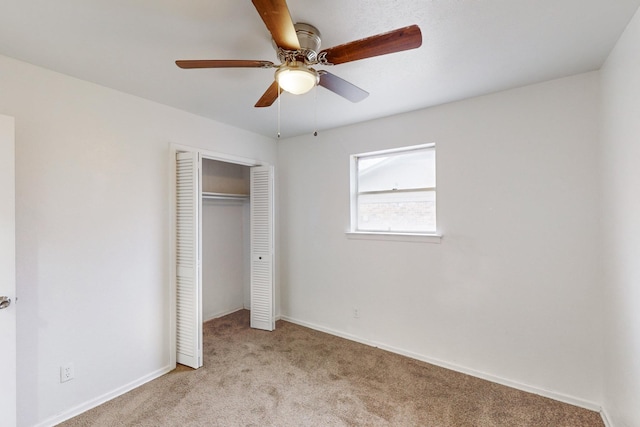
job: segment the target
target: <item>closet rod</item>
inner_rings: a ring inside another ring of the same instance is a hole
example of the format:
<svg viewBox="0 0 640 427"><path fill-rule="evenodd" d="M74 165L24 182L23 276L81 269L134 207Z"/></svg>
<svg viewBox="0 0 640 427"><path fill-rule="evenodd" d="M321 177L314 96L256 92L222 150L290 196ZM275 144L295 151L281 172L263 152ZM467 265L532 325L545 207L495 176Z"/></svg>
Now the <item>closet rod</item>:
<svg viewBox="0 0 640 427"><path fill-rule="evenodd" d="M208 192L202 192L202 199L208 199L231 200L248 200L250 195L240 194L217 193Z"/></svg>

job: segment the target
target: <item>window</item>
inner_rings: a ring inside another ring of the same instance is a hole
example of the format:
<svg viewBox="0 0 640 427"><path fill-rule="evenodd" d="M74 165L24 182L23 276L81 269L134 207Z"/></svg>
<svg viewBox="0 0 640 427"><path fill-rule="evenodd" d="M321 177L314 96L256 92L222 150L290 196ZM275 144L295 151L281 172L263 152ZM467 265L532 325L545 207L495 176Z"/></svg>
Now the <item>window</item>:
<svg viewBox="0 0 640 427"><path fill-rule="evenodd" d="M436 184L435 161L435 144L429 144L399 149L360 154L352 156L352 183L351 232L402 234L436 234Z"/></svg>

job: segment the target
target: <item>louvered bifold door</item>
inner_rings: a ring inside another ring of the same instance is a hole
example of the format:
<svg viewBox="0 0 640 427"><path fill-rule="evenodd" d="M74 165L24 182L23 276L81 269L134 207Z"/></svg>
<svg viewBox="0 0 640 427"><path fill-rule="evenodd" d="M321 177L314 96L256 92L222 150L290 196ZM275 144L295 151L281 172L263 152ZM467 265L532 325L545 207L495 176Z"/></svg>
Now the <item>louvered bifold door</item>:
<svg viewBox="0 0 640 427"><path fill-rule="evenodd" d="M198 153L186 152L177 154L176 175L176 289L177 308L176 310L177 362L196 369L202 366L202 326L200 304L199 255L199 209L200 203Z"/></svg>
<svg viewBox="0 0 640 427"><path fill-rule="evenodd" d="M251 167L251 186L250 190L251 212L251 307L250 319L251 327L270 331L275 328L274 311L274 249L273 175L273 168L269 166Z"/></svg>

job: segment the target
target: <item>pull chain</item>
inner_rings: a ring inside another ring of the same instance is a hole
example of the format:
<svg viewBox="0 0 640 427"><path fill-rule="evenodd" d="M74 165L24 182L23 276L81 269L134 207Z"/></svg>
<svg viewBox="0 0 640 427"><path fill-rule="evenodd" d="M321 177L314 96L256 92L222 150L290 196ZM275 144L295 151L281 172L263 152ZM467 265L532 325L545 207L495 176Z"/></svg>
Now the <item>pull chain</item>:
<svg viewBox="0 0 640 427"><path fill-rule="evenodd" d="M314 134L313 132L314 137L318 135L317 128L317 84L314 88Z"/></svg>
<svg viewBox="0 0 640 427"><path fill-rule="evenodd" d="M278 92L278 96L277 101L278 102L277 109L277 116L278 114L277 121L277 138L279 139L281 135L280 131L281 117L281 99L280 101L281 95L281 91L279 83L278 84L278 89L277 87Z"/></svg>

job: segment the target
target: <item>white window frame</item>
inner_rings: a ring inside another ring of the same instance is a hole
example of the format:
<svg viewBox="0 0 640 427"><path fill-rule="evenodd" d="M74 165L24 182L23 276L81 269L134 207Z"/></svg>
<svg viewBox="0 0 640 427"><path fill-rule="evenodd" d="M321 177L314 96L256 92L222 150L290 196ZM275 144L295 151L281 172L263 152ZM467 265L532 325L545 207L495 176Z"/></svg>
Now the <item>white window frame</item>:
<svg viewBox="0 0 640 427"><path fill-rule="evenodd" d="M406 232L384 231L364 231L358 230L358 196L361 194L388 193L390 194L400 190L389 190L361 193L358 188L358 161L362 158L370 158L378 156L383 156L391 154L399 154L426 149L435 149L435 143L424 144L377 151L350 155L350 229L346 233L348 238L356 239L373 240L414 241L419 242L440 243L441 235L438 231L438 222L436 222L436 232ZM427 188L411 189L411 191L432 191L436 193L436 201L437 199L437 191L435 186Z"/></svg>

